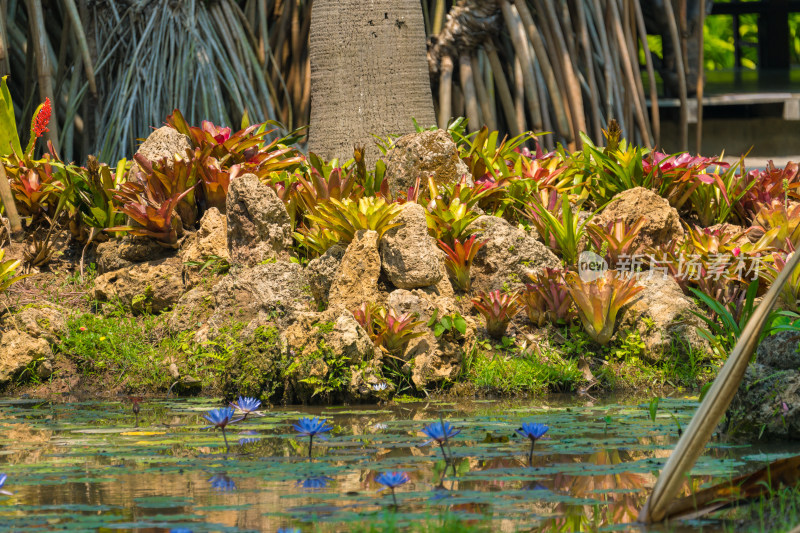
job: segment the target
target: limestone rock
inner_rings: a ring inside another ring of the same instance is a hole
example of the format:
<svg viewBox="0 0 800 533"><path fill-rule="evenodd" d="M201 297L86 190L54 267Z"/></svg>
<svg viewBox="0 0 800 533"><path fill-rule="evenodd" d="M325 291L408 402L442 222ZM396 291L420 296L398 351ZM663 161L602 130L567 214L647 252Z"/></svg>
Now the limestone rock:
<svg viewBox="0 0 800 533"><path fill-rule="evenodd" d="M668 201L649 189L637 187L622 192L614 197L593 222L599 225L605 225L621 217L628 225L632 224L642 216L646 217L646 222L632 244L633 249L652 246L656 247L667 242L676 237L682 237L684 233L677 210L670 206Z"/></svg>
<svg viewBox="0 0 800 533"><path fill-rule="evenodd" d="M305 273L309 283L312 294L318 306L325 307L328 303L329 292L335 276L339 268L345 253L345 248L339 245L333 245L321 256L316 258L309 262L305 269Z"/></svg>
<svg viewBox="0 0 800 533"><path fill-rule="evenodd" d="M442 276L439 252L433 239L429 236L425 216L425 209L417 203L406 203L394 222L402 224L388 230L381 239L380 250L383 269L391 283L398 288L409 289L434 285L440 281Z"/></svg>
<svg viewBox="0 0 800 533"><path fill-rule="evenodd" d="M227 220L217 209L213 207L206 211L200 222L200 227L191 241L184 248L181 253L181 257L183 265L183 276L187 289L195 286L206 276L210 275L213 271L209 268L200 273L202 266L189 266L190 262L202 264L210 258L215 256L229 262L230 258L227 246Z"/></svg>
<svg viewBox="0 0 800 533"><path fill-rule="evenodd" d="M263 184L254 174L246 174L231 180L226 201L227 227L227 244L232 263L237 265L252 266L266 260L288 257L287 251L292 246L291 221L283 203L271 188Z"/></svg>
<svg viewBox="0 0 800 533"><path fill-rule="evenodd" d="M56 343L59 338L66 332L66 321L69 313L66 309L47 304L42 304L24 308L20 311L6 316L2 322L3 329L16 329L22 331L35 338L41 338L52 344Z"/></svg>
<svg viewBox="0 0 800 533"><path fill-rule="evenodd" d="M119 299L124 306L131 309L135 313L158 313L169 309L177 302L183 293L183 284L181 278L182 262L177 256L143 263L137 263L125 268L101 275L95 281L93 296L99 301L110 301Z"/></svg>
<svg viewBox="0 0 800 533"><path fill-rule="evenodd" d="M137 150L137 154L145 157L152 162L159 161L167 157L167 166L172 169L174 155L177 154L184 156L187 150L191 150L192 148L189 138L172 127L164 126L152 132Z"/></svg>
<svg viewBox="0 0 800 533"><path fill-rule="evenodd" d="M453 313L457 310L454 300L452 298L442 297L420 289L411 291L403 289L397 289L389 294L387 300L387 306L393 308L398 314L415 313L418 315L418 320L426 322L436 313L438 317Z"/></svg>
<svg viewBox="0 0 800 533"><path fill-rule="evenodd" d="M396 139L394 147L384 156L386 167L385 178L388 182L391 193L396 196L400 192L414 186L417 178L420 178L423 191L427 190L428 177L432 176L437 185L453 183L465 175L468 176L468 184L473 184L467 165L460 159L457 147L451 137L445 130L434 130L408 134Z"/></svg>
<svg viewBox="0 0 800 533"><path fill-rule="evenodd" d="M44 338L36 338L23 331L19 331L15 329L10 329L0 334L0 345L2 349L0 353L0 384L4 384L20 376L27 369L33 369L39 378L47 378L52 371L50 360L52 356L52 352L48 343Z"/></svg>
<svg viewBox="0 0 800 533"><path fill-rule="evenodd" d="M171 313L168 323L170 329L175 332L181 332L195 330L202 328L213 312L215 304L214 297L210 289L203 285L198 285L181 296Z"/></svg>
<svg viewBox="0 0 800 533"><path fill-rule="evenodd" d="M297 400L306 403L315 399L319 401L335 399L357 401L364 399L362 395L371 393L363 385L364 373L357 379L352 373L359 369L364 370L369 366L376 367L374 362L376 350L367 333L348 311L329 310L323 313L306 313L297 315L295 322L286 329L282 336L282 340L292 360L292 372L288 377L291 381ZM372 374L377 382L374 369L367 374Z"/></svg>
<svg viewBox="0 0 800 533"><path fill-rule="evenodd" d="M411 381L418 390L424 390L445 380L455 381L462 369L464 351L472 344L475 338L476 324L472 317L464 317L467 324L467 330L465 335L455 338L448 335L443 335L437 338L429 331L424 335L412 340L406 350L404 357L408 362L404 370L410 370Z"/></svg>
<svg viewBox="0 0 800 533"><path fill-rule="evenodd" d="M307 311L311 308L312 300L302 267L296 263L284 262L275 262L242 269L234 269L213 287L214 303L214 311L208 323L212 334L227 326L237 324L247 324L242 336L251 335L255 329L262 325L273 324L284 327L292 321L294 314Z"/></svg>
<svg viewBox="0 0 800 533"><path fill-rule="evenodd" d="M343 257L338 271L334 277L329 293L329 307L334 308L339 308L351 311L361 305L362 302L379 302L381 298L377 288L381 267L381 261L378 249L378 233L370 230L363 230L358 232L353 240L348 246Z"/></svg>
<svg viewBox="0 0 800 533"><path fill-rule="evenodd" d="M132 265L132 262L121 257L119 251L120 241L112 239L98 245L95 254L95 260L98 274L103 274L124 268Z"/></svg>
<svg viewBox="0 0 800 533"><path fill-rule="evenodd" d="M790 370L796 372L800 372L800 355L798 343L800 337L797 332L785 331L766 337L757 348L757 361L762 364L778 370Z"/></svg>
<svg viewBox="0 0 800 533"><path fill-rule="evenodd" d="M502 289L506 282L510 288L521 288L528 280L530 275L546 267L556 268L560 266L560 261L548 248L533 236L518 228L513 226L502 218L486 215L482 215L474 223L482 232L478 239L487 242L478 252L473 262L471 271L473 282L473 290L491 291Z"/></svg>
<svg viewBox="0 0 800 533"><path fill-rule="evenodd" d="M703 325L702 320L691 312L700 310L692 300L683 293L679 285L672 277L654 272L635 273L638 285L645 287L628 306L618 330L624 331L630 327L638 330L649 351L649 356L653 359L658 359L669 351L671 345L685 353L690 348L702 354L711 351L708 343L697 334L696 328Z"/></svg>

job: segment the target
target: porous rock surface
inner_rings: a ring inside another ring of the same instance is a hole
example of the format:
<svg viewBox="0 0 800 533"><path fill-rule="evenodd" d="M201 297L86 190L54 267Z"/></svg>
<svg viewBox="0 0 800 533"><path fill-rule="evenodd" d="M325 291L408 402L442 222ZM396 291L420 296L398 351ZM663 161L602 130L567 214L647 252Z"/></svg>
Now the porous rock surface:
<svg viewBox="0 0 800 533"><path fill-rule="evenodd" d="M328 303L329 292L335 276L338 270L344 256L346 248L337 244L330 247L325 253L309 262L305 269L305 273L309 283L311 292L318 306L326 306Z"/></svg>
<svg viewBox="0 0 800 533"><path fill-rule="evenodd" d="M692 313L702 311L689 297L685 295L678 284L671 276L653 271L647 271L635 274L636 283L644 288L626 308L619 330L626 331L633 329L638 331L648 350L649 358L656 359L668 354L671 347L679 353L686 354L691 349L700 354L707 353L710 348L707 342L697 334L697 327L703 327L703 321Z"/></svg>
<svg viewBox="0 0 800 533"><path fill-rule="evenodd" d="M296 313L310 310L312 306L312 299L302 267L295 263L278 261L254 266L250 268L234 269L213 287L214 311L208 323L211 337L223 328L235 324L245 324L242 336L249 336L258 326L271 323L284 327L291 323Z"/></svg>
<svg viewBox="0 0 800 533"><path fill-rule="evenodd" d="M521 288L531 275L546 267L557 268L560 264L559 259L543 244L534 236L498 217L482 215L473 224L482 231L477 239L486 243L477 253L471 269L473 290L492 291L502 289L505 283L512 289Z"/></svg>
<svg viewBox="0 0 800 533"><path fill-rule="evenodd" d="M605 225L618 219L622 219L628 225L634 224L640 217L644 216L646 221L640 232L633 241L631 245L633 249L650 247L668 243L673 238L682 237L684 233L677 210L669 205L669 201L647 188L637 187L622 192L615 196L611 201L593 221L597 225Z"/></svg>
<svg viewBox="0 0 800 533"><path fill-rule="evenodd" d="M202 264L210 257L214 256L230 262L230 256L227 244L227 220L217 209L212 207L205 212L200 222L200 228L196 233L187 239L187 243L182 247L181 258L183 265L183 277L187 289L196 286L210 270L200 271L203 266L194 266L188 263L198 263Z"/></svg>
<svg viewBox="0 0 800 533"><path fill-rule="evenodd" d="M232 263L237 265L252 266L269 259L288 258L287 250L292 246L291 221L283 203L272 189L263 183L253 174L244 174L231 181L226 200L227 230L227 244Z"/></svg>
<svg viewBox="0 0 800 533"><path fill-rule="evenodd" d="M800 367L799 338L797 332L787 331L768 336L758 345L756 361L750 364L727 413L727 419L724 429L735 438L751 442L758 439L800 439Z"/></svg>
<svg viewBox="0 0 800 533"><path fill-rule="evenodd" d="M187 150L191 150L192 146L188 137L170 126L164 126L153 131L140 146L136 153L144 157L153 162L167 158L167 167L172 169L174 155L177 154L184 156Z"/></svg>
<svg viewBox="0 0 800 533"><path fill-rule="evenodd" d="M32 370L41 379L49 377L52 372L52 353L49 343L43 338L38 338L30 335L24 331L9 328L0 334L0 381L0 385L6 384L27 370Z"/></svg>
<svg viewBox="0 0 800 533"><path fill-rule="evenodd" d="M378 245L378 233L371 230L362 230L357 232L353 240L347 247L330 287L328 300L330 308L339 308L351 311L359 306L364 302L379 302L381 297L377 287L381 269L381 260Z"/></svg>
<svg viewBox="0 0 800 533"><path fill-rule="evenodd" d="M400 213L393 222L401 224L385 232L380 243L380 251L383 269L391 283L397 288L410 289L434 285L442 279L440 252L429 235L425 215L425 209L417 203L411 202L404 204Z"/></svg>
<svg viewBox="0 0 800 533"><path fill-rule="evenodd" d="M441 185L452 183L458 180L464 175L468 176L468 184L472 184L469 169L459 156L457 147L452 138L445 130L439 130L405 134L396 140L394 146L384 157L386 164L385 178L394 197L400 192L414 186L419 177L423 193L427 190L428 177L433 177L436 184Z"/></svg>
<svg viewBox="0 0 800 533"><path fill-rule="evenodd" d="M139 263L101 275L96 278L92 296L99 301L104 302L118 300L127 308L138 314L146 312L151 313L157 313L170 309L180 298L184 291L183 283L181 278L182 264L180 258L175 256L146 262Z"/></svg>

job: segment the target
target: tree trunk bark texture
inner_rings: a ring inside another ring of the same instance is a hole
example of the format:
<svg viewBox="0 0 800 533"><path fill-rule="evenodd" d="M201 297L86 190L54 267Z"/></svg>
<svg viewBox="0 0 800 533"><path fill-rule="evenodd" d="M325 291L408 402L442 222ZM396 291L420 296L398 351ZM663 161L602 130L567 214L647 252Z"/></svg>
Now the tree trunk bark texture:
<svg viewBox="0 0 800 533"><path fill-rule="evenodd" d="M326 159L336 157L342 162L352 157L354 143L368 146L366 156L368 165L374 163L380 154L374 146L373 134L383 138L391 134L404 134L414 131L412 118L425 128L436 123L429 77L424 24L419 0L315 0L313 4L310 34L311 90L311 115L308 145L309 150Z"/></svg>

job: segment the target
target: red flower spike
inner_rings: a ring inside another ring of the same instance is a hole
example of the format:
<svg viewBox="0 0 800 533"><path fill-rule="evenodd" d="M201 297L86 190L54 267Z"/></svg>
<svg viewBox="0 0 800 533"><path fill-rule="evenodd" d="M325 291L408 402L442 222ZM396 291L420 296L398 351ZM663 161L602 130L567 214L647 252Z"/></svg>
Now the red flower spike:
<svg viewBox="0 0 800 533"><path fill-rule="evenodd" d="M51 116L51 103L48 97L46 98L44 103L35 118L33 129L34 136L37 138L41 137L46 132L50 130L46 127L50 120Z"/></svg>

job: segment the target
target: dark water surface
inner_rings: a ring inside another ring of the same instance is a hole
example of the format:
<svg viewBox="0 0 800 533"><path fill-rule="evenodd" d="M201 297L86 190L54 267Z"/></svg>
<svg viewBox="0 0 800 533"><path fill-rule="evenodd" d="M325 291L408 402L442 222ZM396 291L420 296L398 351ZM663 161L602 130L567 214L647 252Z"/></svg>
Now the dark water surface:
<svg viewBox="0 0 800 533"><path fill-rule="evenodd" d="M0 473L9 474L4 489L14 494L0 497L0 531L87 531L108 530L163 531L178 528L200 531L274 531L283 526L309 531L345 531L391 518L399 527L447 515L497 531L640 530L631 524L677 438L677 425L686 426L698 402L692 398L661 399L657 420L651 422L646 401L620 398L592 403L572 398L551 397L546 400L518 402L435 402L335 408L276 408L229 428L227 454L221 432L204 429L203 413L222 404L213 399L153 400L142 403L139 428L127 402L54 403L38 400L0 399ZM800 453L800 448L773 448L712 443L693 471L692 487L757 468L783 454ZM420 429L441 417L463 431L450 442L456 468L447 469L437 446L419 447L426 439ZM308 440L297 436L291 424L307 414L324 416L335 426L327 442L314 441L314 461L308 461ZM532 468L527 465L529 442L513 434L522 421L549 424L547 438L536 442ZM405 470L412 480L397 490L399 510L391 510L391 494L374 481L379 472ZM700 523L689 523L672 530L701 531ZM726 527L706 523L704 532Z"/></svg>

